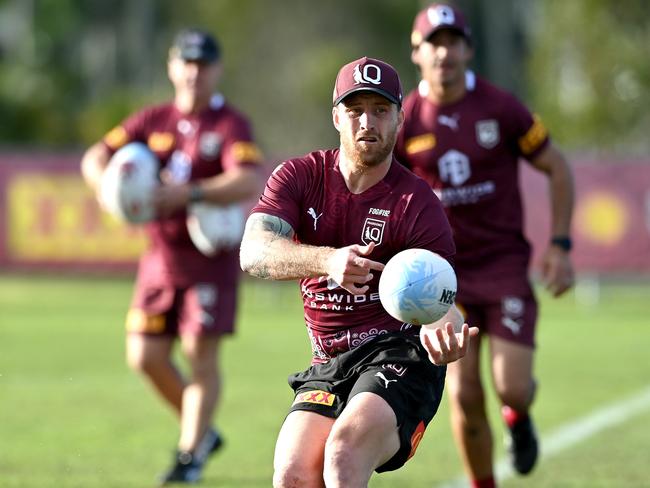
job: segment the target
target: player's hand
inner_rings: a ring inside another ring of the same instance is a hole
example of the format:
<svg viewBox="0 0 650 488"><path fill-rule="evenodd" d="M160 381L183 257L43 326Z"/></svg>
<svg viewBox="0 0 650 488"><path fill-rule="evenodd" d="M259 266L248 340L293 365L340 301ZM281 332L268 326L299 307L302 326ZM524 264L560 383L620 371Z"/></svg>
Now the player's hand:
<svg viewBox="0 0 650 488"><path fill-rule="evenodd" d="M469 327L467 323L462 324L461 333L455 333L452 322L446 322L443 328L437 327L433 329L422 326L420 330L420 339L422 344L428 352L429 359L433 364L440 365L444 365L452 362L464 357L469 348L470 342L470 337L474 337L478 335L479 331L478 327Z"/></svg>
<svg viewBox="0 0 650 488"><path fill-rule="evenodd" d="M152 196L152 201L158 217L167 217L179 210L186 207L189 200L190 188L189 184L163 184L154 189Z"/></svg>
<svg viewBox="0 0 650 488"><path fill-rule="evenodd" d="M326 264L328 275L334 280L343 288L354 294L364 294L370 287L365 284L373 279L373 275L372 271L379 271L383 270L385 265L383 263L371 260L364 257L370 254L376 245L372 242L367 246L353 245L335 250L329 257Z"/></svg>
<svg viewBox="0 0 650 488"><path fill-rule="evenodd" d="M542 264L542 280L546 287L553 296L557 297L561 295L573 286L574 282L574 273L569 253L559 247L551 245L547 250L543 257Z"/></svg>

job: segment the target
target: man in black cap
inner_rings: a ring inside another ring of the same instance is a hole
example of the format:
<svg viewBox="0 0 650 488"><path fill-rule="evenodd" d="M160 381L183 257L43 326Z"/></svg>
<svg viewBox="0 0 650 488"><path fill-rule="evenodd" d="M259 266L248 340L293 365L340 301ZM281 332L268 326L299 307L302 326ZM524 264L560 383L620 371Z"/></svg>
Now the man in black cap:
<svg viewBox="0 0 650 488"><path fill-rule="evenodd" d="M214 36L199 30L186 30L179 33L169 52L168 74L175 91L173 102L146 108L130 116L87 150L82 161L82 172L88 185L99 194L102 177L112 155L125 144L137 141L147 144L161 162L161 183L152 196L157 217L145 226L151 244L141 258L133 298L126 322L127 333L127 361L132 368L144 374L163 399L179 416L180 436L172 467L162 478L161 482L194 482L198 480L207 457L223 443L220 434L211 426L220 391L219 348L222 337L233 332L238 278L238 254L236 249L223 249L211 256L203 255L192 242L187 227L188 205L198 202L227 206L256 194L261 155L253 141L250 126L245 117L228 105L222 95L214 91L222 72L219 46ZM185 379L172 361L172 348L177 336L190 367L189 377Z"/></svg>
<svg viewBox="0 0 650 488"><path fill-rule="evenodd" d="M364 57L342 66L337 76L333 97L332 121L341 136L338 149L320 150L282 163L269 178L265 191L248 219L240 254L242 268L255 277L279 280L299 280L304 302L304 316L313 353L311 368L289 377L295 397L278 437L275 453L273 487L320 486L347 488L366 487L373 472L397 470L413 456L440 402L447 364L463 356L468 350L470 337L479 331L464 324L454 306L443 318L425 328L399 321L384 311L379 299L378 282L385 263L398 252L411 248L426 248L452 261L454 248L451 231L440 203L426 183L401 166L393 156L394 141L403 122L401 83L394 68L381 60Z"/></svg>

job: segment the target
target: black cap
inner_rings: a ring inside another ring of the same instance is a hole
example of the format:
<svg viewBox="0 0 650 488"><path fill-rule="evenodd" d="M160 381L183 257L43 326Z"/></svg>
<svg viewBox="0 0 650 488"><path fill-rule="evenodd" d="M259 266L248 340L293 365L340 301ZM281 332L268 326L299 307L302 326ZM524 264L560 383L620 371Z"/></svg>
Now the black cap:
<svg viewBox="0 0 650 488"><path fill-rule="evenodd" d="M187 61L195 61L209 63L218 61L220 57L220 48L216 38L207 32L196 29L187 29L178 33L170 50L170 57L177 57Z"/></svg>

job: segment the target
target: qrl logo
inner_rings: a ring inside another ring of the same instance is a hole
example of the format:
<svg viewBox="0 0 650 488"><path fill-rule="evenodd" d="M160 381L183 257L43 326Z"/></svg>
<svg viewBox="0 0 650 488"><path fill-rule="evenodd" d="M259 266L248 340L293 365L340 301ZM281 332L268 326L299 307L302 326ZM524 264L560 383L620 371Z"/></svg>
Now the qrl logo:
<svg viewBox="0 0 650 488"><path fill-rule="evenodd" d="M452 305L454 302L456 294L456 292L447 289L443 289L441 296L439 299L440 302L445 304Z"/></svg>
<svg viewBox="0 0 650 488"><path fill-rule="evenodd" d="M356 65L353 74L353 78L356 85L363 83L370 83L378 86L381 82L381 69L377 65L371 64L365 64L362 69L360 65Z"/></svg>
<svg viewBox="0 0 650 488"><path fill-rule="evenodd" d="M362 232L361 239L364 245L368 245L372 242L374 242L376 246L382 244L384 230L386 222L376 219L370 218L366 218Z"/></svg>

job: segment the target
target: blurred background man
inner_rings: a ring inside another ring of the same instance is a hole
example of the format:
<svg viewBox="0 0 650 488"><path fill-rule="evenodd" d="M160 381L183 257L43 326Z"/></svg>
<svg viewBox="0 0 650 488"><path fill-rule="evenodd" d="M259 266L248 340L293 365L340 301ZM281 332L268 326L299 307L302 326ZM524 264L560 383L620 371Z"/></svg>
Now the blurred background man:
<svg viewBox="0 0 650 488"><path fill-rule="evenodd" d="M473 54L472 37L462 12L456 8L442 4L434 4L417 13L412 30L412 60L422 75L421 83L405 100L405 123L396 148L397 159L426 180L440 196L452 226L457 250L456 270L459 282L457 300L467 322L480 328L481 338L463 360L450 365L448 381L452 413L452 427L467 472L474 487L488 488L495 485L492 462L492 436L485 407L485 395L480 374L479 345L489 340L490 368L496 392L503 406L502 414L509 430L508 448L516 471L524 475L533 469L538 455L537 439L530 413L536 387L533 370L537 305L528 277L530 246L524 236L518 161L521 156L547 176L551 191L552 237L542 263L542 278L552 296L560 296L573 285L573 271L569 253L571 249L570 227L573 205L573 181L566 159L551 142L544 124L513 96L476 76L468 67Z"/></svg>
<svg viewBox="0 0 650 488"><path fill-rule="evenodd" d="M151 244L140 260L134 294L127 320L127 362L133 369L144 374L162 398L179 416L180 435L172 466L161 478L162 482L194 482L199 478L206 458L222 444L221 435L211 425L220 394L221 377L218 365L221 337L233 332L238 278L237 250L226 250L210 258L199 252L190 239L186 224L188 203L204 202L222 205L240 201L253 195L257 190L260 153L252 139L251 130L245 117L228 105L221 94L214 91L222 72L220 47L213 35L191 28L180 32L169 52L167 71L176 93L172 102L146 108L132 115L87 150L82 159L82 173L87 184L98 193L103 172L114 152L129 142L139 141L147 144L160 160L162 184L153 196L157 219L145 226ZM177 336L189 365L189 376L184 378L172 360L172 349Z"/></svg>

